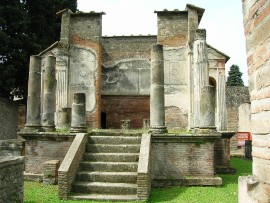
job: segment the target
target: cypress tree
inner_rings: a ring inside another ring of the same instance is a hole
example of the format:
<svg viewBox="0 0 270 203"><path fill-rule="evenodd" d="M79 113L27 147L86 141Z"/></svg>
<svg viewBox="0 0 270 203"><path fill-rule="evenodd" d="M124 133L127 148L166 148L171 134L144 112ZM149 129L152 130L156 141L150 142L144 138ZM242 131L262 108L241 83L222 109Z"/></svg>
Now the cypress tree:
<svg viewBox="0 0 270 203"><path fill-rule="evenodd" d="M227 82L227 86L244 86L244 83L241 77L242 76L242 72L241 74L239 67L237 65L233 65L230 67L230 71L228 73Z"/></svg>

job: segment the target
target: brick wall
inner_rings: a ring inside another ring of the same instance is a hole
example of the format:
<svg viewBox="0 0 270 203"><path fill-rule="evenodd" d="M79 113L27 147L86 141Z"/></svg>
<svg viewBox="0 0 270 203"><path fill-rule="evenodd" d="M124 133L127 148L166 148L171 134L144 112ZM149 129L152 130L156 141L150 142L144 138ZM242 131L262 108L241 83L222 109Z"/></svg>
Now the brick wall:
<svg viewBox="0 0 270 203"><path fill-rule="evenodd" d="M0 160L0 202L14 202L18 203L23 202L24 196L24 181L23 172L24 158L22 157L1 157Z"/></svg>
<svg viewBox="0 0 270 203"><path fill-rule="evenodd" d="M75 13L71 15L69 29L70 27L70 50L74 49L75 47L86 51L80 56L80 60L77 59L77 54L70 56L70 70L77 70L70 73L76 75L76 71L82 73L87 75L80 77L74 79L80 83L70 84L70 93L75 92L85 92L88 105L86 107L88 112L87 117L87 125L92 128L100 128L100 108L101 100L100 102L101 88L101 58L102 50L101 46L102 30L102 17L103 13ZM83 58L88 52L89 56L93 56L93 59ZM79 81L80 80L84 80L84 82ZM78 63L78 61L82 61Z"/></svg>
<svg viewBox="0 0 270 203"><path fill-rule="evenodd" d="M102 37L102 62L105 66L112 65L113 65L119 61L121 61L131 59L149 59L150 62L151 45L156 43L157 41L157 37L155 36L118 36L116 37Z"/></svg>
<svg viewBox="0 0 270 203"><path fill-rule="evenodd" d="M239 116L239 109L238 111L239 106L245 103L249 103L250 101L249 91L248 87L234 86L227 86L226 89L226 97L227 117L228 118L227 125L227 130L230 131L238 132ZM237 136L235 135L231 138L230 142L231 154L235 153L244 155L244 149L238 149L237 144Z"/></svg>
<svg viewBox="0 0 270 203"><path fill-rule="evenodd" d="M227 127L228 131L238 131L238 119L239 121L238 114L238 108L241 104L250 102L249 93L248 87L232 86L227 86L226 89L226 102L228 117L228 125Z"/></svg>
<svg viewBox="0 0 270 203"><path fill-rule="evenodd" d="M253 164L252 166L253 170L252 172L257 182L256 186L247 191L251 202L270 202L270 147L269 143L270 133L270 93L270 79L269 81L270 66L270 1L266 0L259 0L255 1L247 0L242 0L243 7L244 27L246 38L246 47L248 68L249 84L249 88L251 103L251 117L252 147Z"/></svg>
<svg viewBox="0 0 270 203"><path fill-rule="evenodd" d="M150 119L150 97L148 96L102 96L102 112L106 113L106 128L121 128L121 120L130 120L130 127L133 128L142 128L143 126L143 119Z"/></svg>
<svg viewBox="0 0 270 203"><path fill-rule="evenodd" d="M174 47L186 45L188 33L188 12L186 11L170 11L168 12L164 11L158 12L157 10L158 28L158 43L159 43L166 46L172 46Z"/></svg>
<svg viewBox="0 0 270 203"><path fill-rule="evenodd" d="M163 135L165 136L152 136L152 179L154 187L173 185L189 185L189 178L194 180L198 177L203 177L209 180L208 184L211 185L211 184L215 185L215 181L212 179L214 174L214 138L210 138L206 135L201 137L191 138L190 135L184 136L179 135L175 136ZM198 185L204 185L203 181L196 184ZM196 185L194 181L192 184Z"/></svg>
<svg viewBox="0 0 270 203"><path fill-rule="evenodd" d="M253 174L259 183L247 192L252 202L270 202L270 147L269 142L270 130L269 125L270 127L270 79L269 81L270 73L270 1L266 0L242 0L243 7L244 27L246 39L246 45L248 69L251 104L251 128L253 139L252 156L253 154Z"/></svg>
<svg viewBox="0 0 270 203"><path fill-rule="evenodd" d="M25 144L24 148L25 154L25 172L28 173L38 174L42 174L44 170L44 162L51 160L58 160L62 162L74 138L75 134L67 134L45 133L39 133L35 134L27 133L20 133L19 135L25 139Z"/></svg>

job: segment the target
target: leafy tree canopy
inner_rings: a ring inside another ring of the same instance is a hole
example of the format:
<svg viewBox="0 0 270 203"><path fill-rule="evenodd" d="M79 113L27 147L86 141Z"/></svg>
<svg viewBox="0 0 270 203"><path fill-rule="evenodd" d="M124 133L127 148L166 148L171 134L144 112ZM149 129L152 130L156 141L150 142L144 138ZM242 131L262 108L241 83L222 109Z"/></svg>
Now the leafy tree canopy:
<svg viewBox="0 0 270 203"><path fill-rule="evenodd" d="M59 40L60 34L60 23L61 19L56 16L56 12L63 9L68 8L75 12L77 8L77 0L1 0L0 9L0 90L0 96L11 99L15 96L23 97L25 100L27 95L28 72L29 66L29 59L31 55L36 55L46 48L55 41Z"/></svg>
<svg viewBox="0 0 270 203"><path fill-rule="evenodd" d="M227 82L227 86L244 86L244 83L241 77L242 77L242 73L237 65L232 65L230 68L229 72L228 73Z"/></svg>

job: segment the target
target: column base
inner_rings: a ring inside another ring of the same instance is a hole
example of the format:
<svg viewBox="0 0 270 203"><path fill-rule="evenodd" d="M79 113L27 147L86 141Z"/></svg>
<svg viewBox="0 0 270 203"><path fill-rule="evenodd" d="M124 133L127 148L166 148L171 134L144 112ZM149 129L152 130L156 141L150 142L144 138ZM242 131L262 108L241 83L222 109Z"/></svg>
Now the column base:
<svg viewBox="0 0 270 203"><path fill-rule="evenodd" d="M46 132L55 132L56 128L55 130L55 126L42 126L43 131Z"/></svg>
<svg viewBox="0 0 270 203"><path fill-rule="evenodd" d="M203 134L216 133L217 131L216 127L214 126L210 126L208 127L195 127L193 130L194 134Z"/></svg>
<svg viewBox="0 0 270 203"><path fill-rule="evenodd" d="M157 134L161 134L168 133L167 127L165 126L153 126L155 127L150 127L149 133Z"/></svg>
<svg viewBox="0 0 270 203"><path fill-rule="evenodd" d="M23 130L23 131L28 132L38 132L42 131L42 127L37 125L28 125L26 124Z"/></svg>
<svg viewBox="0 0 270 203"><path fill-rule="evenodd" d="M87 132L87 128L85 127L71 127L70 132L73 133L86 133Z"/></svg>

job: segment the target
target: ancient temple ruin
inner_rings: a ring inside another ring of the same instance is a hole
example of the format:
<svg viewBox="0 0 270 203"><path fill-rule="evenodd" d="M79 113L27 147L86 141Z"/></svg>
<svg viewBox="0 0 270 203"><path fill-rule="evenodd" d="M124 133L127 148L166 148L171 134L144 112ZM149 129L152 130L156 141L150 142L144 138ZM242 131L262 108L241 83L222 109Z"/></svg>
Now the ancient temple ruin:
<svg viewBox="0 0 270 203"><path fill-rule="evenodd" d="M56 60L55 76L56 80L56 115L58 119L66 108L71 108L73 95L77 92L85 93L86 97L87 125L92 128L121 128L121 120L130 120L130 128L142 128L144 122L150 119L150 60L151 44L158 44L163 45L164 65L165 113L165 123L168 128L189 129L195 127L199 118L197 110L200 96L197 90L205 83L213 86L212 94L215 107L215 125L218 130L226 130L225 83L225 64L229 57L206 43L206 32L202 30L197 30L205 9L187 4L186 10L182 11L156 11L158 32L156 36L118 36L106 37L102 36L102 13L73 13L66 9L57 14L62 16L61 35L60 40L38 55L41 57L41 72L44 73L45 61L46 56L54 56ZM203 66L207 67L204 73L199 73ZM61 121L56 118L56 125L61 125ZM42 87L41 92L47 91ZM203 78L199 78L201 74Z"/></svg>
<svg viewBox="0 0 270 203"><path fill-rule="evenodd" d="M49 160L56 159L62 162L58 173L61 198L88 199L103 199L90 193L106 191L111 195L119 192L121 196L112 196L111 199L116 200L125 195L123 200L134 199L147 199L152 187L180 185L222 185L221 178L214 176L220 167L230 168L227 147L229 143L229 133L225 133L226 129L225 80L225 64L229 57L206 43L206 30L198 28L205 9L187 4L185 11L156 11L158 31L157 35L141 36L118 36L106 37L102 36L102 13L73 13L67 9L58 13L62 18L60 41L56 42L37 56L32 56L30 61L28 102L26 131L19 134L26 140L26 173L41 174ZM96 180L105 174L107 179L122 182L105 189L97 187L107 187L106 183L98 184L90 178L90 183L82 182L80 177L94 173ZM87 128L96 129L102 128L118 129L122 127L136 129L146 128L150 130L144 134L136 132L123 136L123 131L93 131L87 134ZM168 129L190 131L185 134L168 134ZM58 128L71 129L68 133L60 134L54 131ZM33 152L34 147L42 150L42 157L37 156L37 151ZM84 195L69 196L70 191L77 193L84 191ZM127 169L126 175L119 174ZM108 162L111 156L114 163Z"/></svg>

